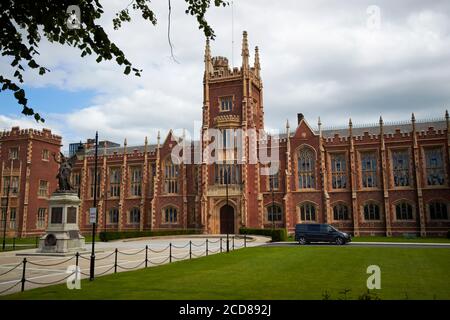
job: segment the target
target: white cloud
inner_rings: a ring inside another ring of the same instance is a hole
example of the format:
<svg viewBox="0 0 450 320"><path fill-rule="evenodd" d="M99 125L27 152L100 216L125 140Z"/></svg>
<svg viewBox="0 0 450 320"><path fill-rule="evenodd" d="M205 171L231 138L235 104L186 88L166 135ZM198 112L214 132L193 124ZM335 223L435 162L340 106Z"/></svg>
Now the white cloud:
<svg viewBox="0 0 450 320"><path fill-rule="evenodd" d="M240 65L241 30L248 30L251 47L258 45L260 49L264 90L266 125L271 128L283 128L287 117L295 124L296 112L303 112L313 125L319 115L325 125L345 125L349 116L360 122L375 122L382 113L386 120L406 120L413 111L419 116L441 116L450 98L450 92L447 85L450 81L450 4L446 1L377 1L381 11L381 28L377 32L366 28L368 1L284 1L255 0L235 3L234 59L232 59L231 8L213 8L207 16L216 31L217 40L212 43L212 55L226 55L236 66ZM77 50L47 43L42 44L40 61L53 71L44 77L27 74L27 82L34 87L54 86L66 90L93 89L97 94L91 105L82 105L76 110L46 117L49 125L53 125L63 133L66 142L93 136L95 130L99 130L101 136L121 143L126 136L131 144L141 144L147 134L153 142L158 129L167 132L169 128L192 127L193 121L201 119L204 38L193 17L184 14L184 3L173 2L171 37L179 64L172 61L167 40L167 2L153 2L159 23L155 28L138 17L118 31L113 31L111 21L114 11L127 5L128 1L109 1L103 24L110 32L112 38L127 55L132 62L144 70L142 78L123 75L122 68L111 62L97 64L92 57L81 59ZM4 64L0 64L0 70L4 70Z"/></svg>

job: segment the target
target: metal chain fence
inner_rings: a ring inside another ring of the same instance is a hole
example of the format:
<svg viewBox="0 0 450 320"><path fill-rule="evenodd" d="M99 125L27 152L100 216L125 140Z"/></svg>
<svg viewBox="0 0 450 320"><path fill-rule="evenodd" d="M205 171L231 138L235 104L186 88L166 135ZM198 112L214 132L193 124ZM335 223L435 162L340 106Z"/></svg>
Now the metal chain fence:
<svg viewBox="0 0 450 320"><path fill-rule="evenodd" d="M175 260L177 261L208 256L209 253L220 253L229 251L229 242L232 241L231 250L238 248L243 248L247 247L247 238L244 234L242 245L235 245L235 236L225 238L221 237L214 241L207 239L201 243L195 243L190 241L184 245L175 245L171 242L165 248L157 250L151 249L147 244L145 248L132 253L128 252L120 251L117 248L112 252L101 258L96 258L95 261L100 261L114 256L114 264L110 266L107 270L96 274L96 276L101 276L113 270L117 273L118 269L127 270L136 269L144 265L146 269L149 265L159 266L168 262L171 263ZM79 268L79 259L90 260L90 258L84 256L77 251L74 256L57 263L47 264L38 263L29 261L25 257L23 261L0 275L0 277L5 275L21 267L22 267L22 278L9 287L1 291L0 294L6 293L14 288L21 283L21 292L25 291L25 283L42 286L56 284L66 280L77 272L75 271L60 279L47 282L37 282L27 278L27 265L41 267L52 267L65 264L74 259L76 268L80 274L89 277L90 275L82 272ZM145 252L145 258L142 262L136 261L131 262L140 262L134 266L125 266L118 263L118 259L119 255L134 256L142 253ZM160 254L168 251L168 256L157 262L157 258L150 259L149 253ZM182 256L175 256L171 249L185 249L189 247L189 252ZM212 250L208 245L219 243L219 248ZM227 245L225 250L223 246L224 241ZM204 251L201 250L202 247L206 247Z"/></svg>

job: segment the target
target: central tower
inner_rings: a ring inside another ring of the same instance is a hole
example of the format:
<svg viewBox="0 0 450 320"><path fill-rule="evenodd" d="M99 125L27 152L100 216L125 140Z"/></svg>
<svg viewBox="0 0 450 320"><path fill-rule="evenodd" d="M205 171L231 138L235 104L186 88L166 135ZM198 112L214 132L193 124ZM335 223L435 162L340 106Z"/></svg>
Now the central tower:
<svg viewBox="0 0 450 320"><path fill-rule="evenodd" d="M249 140L248 136L249 132L257 132L264 129L264 116L262 99L262 81L260 75L259 49L256 46L253 67L249 63L249 50L247 32L244 30L242 42L242 67L230 67L227 58L220 56L212 57L209 40L207 40L205 49L204 96L202 124L202 152L206 149L209 143L215 139L211 135L211 129L216 129L220 131L221 135L218 145L222 147L215 155L216 162L210 163L204 153L201 172L201 221L205 232L212 233L237 233L240 227L262 227L262 206L259 198L259 165L248 161L252 153L256 157L257 148L256 139ZM237 142L238 134L242 142L242 154L238 160Z"/></svg>

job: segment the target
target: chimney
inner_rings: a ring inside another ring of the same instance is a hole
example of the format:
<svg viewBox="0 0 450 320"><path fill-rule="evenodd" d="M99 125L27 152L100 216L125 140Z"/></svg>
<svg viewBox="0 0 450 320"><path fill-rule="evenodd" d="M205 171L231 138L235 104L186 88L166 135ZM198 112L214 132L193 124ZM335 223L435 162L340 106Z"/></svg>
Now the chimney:
<svg viewBox="0 0 450 320"><path fill-rule="evenodd" d="M300 124L300 122L304 119L304 115L302 113L298 113L297 116L298 120L298 124Z"/></svg>

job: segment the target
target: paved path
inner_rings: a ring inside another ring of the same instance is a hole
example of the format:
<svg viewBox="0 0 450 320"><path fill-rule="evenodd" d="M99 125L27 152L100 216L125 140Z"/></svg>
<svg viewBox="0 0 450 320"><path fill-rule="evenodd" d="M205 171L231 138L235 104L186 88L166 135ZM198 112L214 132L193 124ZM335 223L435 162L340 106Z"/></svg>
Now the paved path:
<svg viewBox="0 0 450 320"><path fill-rule="evenodd" d="M96 243L96 256L95 271L96 277L106 274L114 273L115 265L115 249L118 248L117 263L117 272L136 270L145 267L146 244L148 247L148 267L194 258L210 255L226 251L226 235L206 236L161 237ZM23 255L28 253L33 254L37 249L31 249L0 253L0 295L10 294L21 290L21 281L23 270L23 259L27 258L25 290L65 282L67 277L71 276L71 272L67 270L69 266L76 266L76 256L59 257L28 255ZM89 278L90 253L86 252L80 255L78 264L81 269L81 279ZM236 250L244 247L244 238L240 237L229 236L229 250ZM245 242L248 247L260 246L268 242L270 238L257 236L253 236ZM90 243L85 248L90 249ZM208 247L205 246L208 239Z"/></svg>
<svg viewBox="0 0 450 320"><path fill-rule="evenodd" d="M361 247L394 247L415 248L450 248L450 243L421 243L399 242L352 242L344 246ZM293 241L291 242L278 242L268 243L263 246L299 246L298 242ZM338 247L337 245L328 243L312 243L304 246L333 246Z"/></svg>

